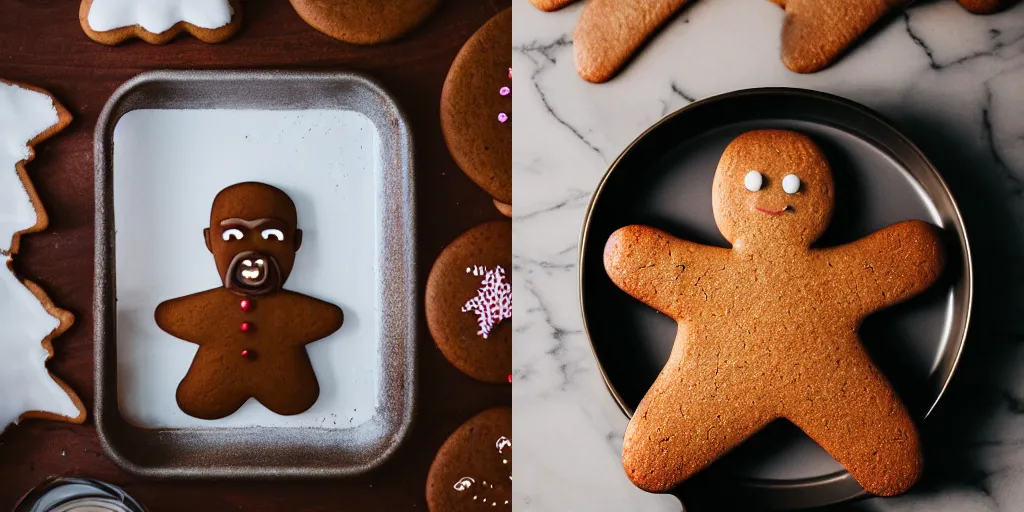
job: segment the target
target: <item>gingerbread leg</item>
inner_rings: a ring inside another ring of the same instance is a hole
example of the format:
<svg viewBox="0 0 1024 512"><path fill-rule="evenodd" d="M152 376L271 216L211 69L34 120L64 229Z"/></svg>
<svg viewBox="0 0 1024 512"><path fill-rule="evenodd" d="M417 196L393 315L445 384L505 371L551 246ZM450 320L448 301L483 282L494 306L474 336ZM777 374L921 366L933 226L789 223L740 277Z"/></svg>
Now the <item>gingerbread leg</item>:
<svg viewBox="0 0 1024 512"><path fill-rule="evenodd" d="M861 349L856 354L843 360L838 367L830 367L821 373L833 376L814 392L815 399L794 404L792 413L786 416L842 464L864 488L875 495L888 496L903 493L916 482L921 472L920 442L912 420L887 381Z"/></svg>
<svg viewBox="0 0 1024 512"><path fill-rule="evenodd" d="M664 24L689 1L687 0L650 0L643 2L628 0L593 0L584 7L574 33L574 49L577 71L582 78L590 82L599 83L608 81L623 67L637 50Z"/></svg>
<svg viewBox="0 0 1024 512"><path fill-rule="evenodd" d="M834 61L889 12L896 8L906 4L908 0L771 0L785 8L787 14L783 24L782 37L782 60L790 70L800 73L811 73L823 69Z"/></svg>
<svg viewBox="0 0 1024 512"><path fill-rule="evenodd" d="M661 492L671 489L747 439L775 418L766 412L743 404L752 404L753 397L743 396L751 392L742 383L745 379L727 376L719 381L713 364L694 356L685 363L675 353L637 409L626 431L623 452L623 465L629 477L638 487L651 492ZM690 386L679 385L686 382L696 383ZM677 341L677 347L685 344Z"/></svg>
<svg viewBox="0 0 1024 512"><path fill-rule="evenodd" d="M320 389L316 376L304 347L300 347L301 352L292 357L282 357L278 370L261 382L261 387L255 391L254 395L257 400L270 410L281 415L295 415L305 412L315 404L319 397ZM290 359L287 363L284 359Z"/></svg>
<svg viewBox="0 0 1024 512"><path fill-rule="evenodd" d="M227 378L220 373L202 373L195 370L193 367L179 385L176 394L177 402L182 411L189 415L200 419L211 420L223 418L235 412L248 400L249 396L235 380Z"/></svg>

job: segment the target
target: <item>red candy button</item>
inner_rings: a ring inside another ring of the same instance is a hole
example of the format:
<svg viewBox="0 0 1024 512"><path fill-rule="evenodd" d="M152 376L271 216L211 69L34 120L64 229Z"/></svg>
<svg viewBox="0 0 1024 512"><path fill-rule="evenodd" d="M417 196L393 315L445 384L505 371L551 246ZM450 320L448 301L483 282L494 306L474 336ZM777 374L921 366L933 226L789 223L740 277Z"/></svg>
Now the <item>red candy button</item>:
<svg viewBox="0 0 1024 512"><path fill-rule="evenodd" d="M243 322L240 327L241 332L247 332L251 329L252 325L248 322Z"/></svg>
<svg viewBox="0 0 1024 512"><path fill-rule="evenodd" d="M249 311L251 308L252 303L248 300L242 300L240 304L241 310L245 312Z"/></svg>

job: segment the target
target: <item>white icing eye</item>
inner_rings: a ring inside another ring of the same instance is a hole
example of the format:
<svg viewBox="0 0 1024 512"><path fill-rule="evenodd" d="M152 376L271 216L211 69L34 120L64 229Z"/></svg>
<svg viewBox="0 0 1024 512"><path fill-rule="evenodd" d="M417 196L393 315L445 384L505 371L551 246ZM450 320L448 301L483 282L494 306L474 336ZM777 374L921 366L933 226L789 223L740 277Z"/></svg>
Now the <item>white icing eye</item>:
<svg viewBox="0 0 1024 512"><path fill-rule="evenodd" d="M276 238L279 242L284 240L284 236L282 231L277 229L266 229L261 232L261 235L264 240L268 240L272 237Z"/></svg>
<svg viewBox="0 0 1024 512"><path fill-rule="evenodd" d="M256 265L259 266L263 266L264 264L264 260L260 259L256 260Z"/></svg>
<svg viewBox="0 0 1024 512"><path fill-rule="evenodd" d="M747 190L751 192L755 192L761 189L763 185L763 178L762 174L754 170L750 170L746 175L744 181L745 186Z"/></svg>
<svg viewBox="0 0 1024 512"><path fill-rule="evenodd" d="M252 264L251 260L245 260L241 263L245 266L248 267L252 266Z"/></svg>
<svg viewBox="0 0 1024 512"><path fill-rule="evenodd" d="M782 181L782 186L784 191L788 194L796 194L800 190L801 182L800 178L794 174L789 174L784 177Z"/></svg>
<svg viewBox="0 0 1024 512"><path fill-rule="evenodd" d="M231 228L223 232L222 237L224 241L230 241L231 239L240 240L244 237L243 233L239 229Z"/></svg>

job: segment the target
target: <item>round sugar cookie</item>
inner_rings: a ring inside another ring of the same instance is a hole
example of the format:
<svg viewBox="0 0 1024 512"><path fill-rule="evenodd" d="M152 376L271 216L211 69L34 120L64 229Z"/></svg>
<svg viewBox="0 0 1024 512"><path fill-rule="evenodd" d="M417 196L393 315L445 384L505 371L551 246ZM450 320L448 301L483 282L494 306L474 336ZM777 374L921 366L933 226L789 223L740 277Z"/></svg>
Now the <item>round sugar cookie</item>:
<svg viewBox="0 0 1024 512"><path fill-rule="evenodd" d="M425 297L425 307L428 326L437 346L446 358L461 371L478 380L493 383L509 383L512 365L511 288L511 270L512 226L510 221L504 220L486 223L473 228L461 235L444 249L434 264L428 279Z"/></svg>
<svg viewBox="0 0 1024 512"><path fill-rule="evenodd" d="M293 7L302 18L315 29L335 39L354 44L371 45L395 40L406 34L418 26L433 13L441 0L290 0Z"/></svg>
<svg viewBox="0 0 1024 512"><path fill-rule="evenodd" d="M496 200L507 205L512 205L512 184L511 163L512 141L511 46L512 10L508 9L496 15L472 36L462 48L452 65L443 88L441 104L441 124L444 137L454 160L469 177Z"/></svg>
<svg viewBox="0 0 1024 512"><path fill-rule="evenodd" d="M483 412L473 417L453 432L441 447L432 464L428 474L426 490L428 509L432 512L445 512L469 510L487 510L512 511L512 409L508 407L497 407Z"/></svg>

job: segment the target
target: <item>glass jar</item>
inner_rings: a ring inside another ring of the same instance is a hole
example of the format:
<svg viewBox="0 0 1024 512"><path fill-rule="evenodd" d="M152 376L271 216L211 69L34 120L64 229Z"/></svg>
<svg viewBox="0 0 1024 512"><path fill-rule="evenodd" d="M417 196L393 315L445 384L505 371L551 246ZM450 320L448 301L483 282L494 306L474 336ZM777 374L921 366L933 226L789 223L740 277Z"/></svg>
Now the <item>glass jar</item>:
<svg viewBox="0 0 1024 512"><path fill-rule="evenodd" d="M94 480L79 478L56 478L48 481L29 493L15 507L13 512L146 512L145 508L124 492L115 486Z"/></svg>

